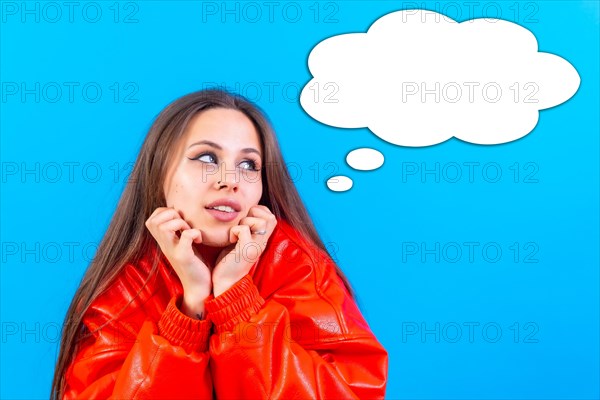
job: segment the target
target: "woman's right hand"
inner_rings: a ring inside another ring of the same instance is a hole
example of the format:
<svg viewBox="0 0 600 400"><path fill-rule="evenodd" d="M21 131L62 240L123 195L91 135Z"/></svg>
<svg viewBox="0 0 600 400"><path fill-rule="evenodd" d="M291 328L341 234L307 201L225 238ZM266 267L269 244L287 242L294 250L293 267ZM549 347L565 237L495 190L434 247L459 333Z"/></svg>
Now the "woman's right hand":
<svg viewBox="0 0 600 400"><path fill-rule="evenodd" d="M181 311L190 316L202 319L204 315L204 300L210 295L212 288L211 271L202 260L198 252L193 248L193 243L202 243L201 231L197 229L192 229L186 221L182 219L178 211L170 207L159 207L152 214L145 223L147 228L155 239L180 279L184 292L184 296ZM180 237L176 234L181 231Z"/></svg>

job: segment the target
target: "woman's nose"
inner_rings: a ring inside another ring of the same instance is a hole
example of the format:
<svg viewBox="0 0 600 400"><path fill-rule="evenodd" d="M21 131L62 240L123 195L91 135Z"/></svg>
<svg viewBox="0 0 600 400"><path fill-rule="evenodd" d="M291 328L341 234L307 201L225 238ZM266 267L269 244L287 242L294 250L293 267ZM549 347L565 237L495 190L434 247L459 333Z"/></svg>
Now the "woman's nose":
<svg viewBox="0 0 600 400"><path fill-rule="evenodd" d="M226 188L227 187L231 188L235 191L237 191L239 184L239 172L236 168L232 170L227 168L228 167L224 163L220 165L218 176L220 178L216 181L215 186L218 189Z"/></svg>

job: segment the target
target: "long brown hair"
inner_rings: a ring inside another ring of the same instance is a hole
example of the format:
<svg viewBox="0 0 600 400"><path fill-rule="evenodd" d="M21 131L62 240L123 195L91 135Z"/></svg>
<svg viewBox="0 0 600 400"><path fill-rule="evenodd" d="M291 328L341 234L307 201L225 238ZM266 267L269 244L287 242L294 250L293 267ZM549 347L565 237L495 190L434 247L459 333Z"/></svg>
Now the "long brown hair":
<svg viewBox="0 0 600 400"><path fill-rule="evenodd" d="M121 197L109 226L77 290L66 314L63 326L60 348L51 389L51 399L60 399L64 396L66 372L83 338L91 335L82 322L84 313L96 298L105 291L127 263L136 263L155 242L144 223L156 208L166 206L163 188L166 168L189 122L196 114L211 108L222 108L238 110L243 113L254 123L263 147L263 161L267 167L262 169L263 193L260 203L268 207L278 219L283 219L327 254L327 250L320 238L302 201L290 177L273 130L266 116L257 106L241 96L222 89L209 89L192 93L176 100L169 105L158 115L150 129L142 146L129 180ZM352 290L346 278L336 265L337 272L351 294ZM158 264L156 259L145 284L156 273Z"/></svg>

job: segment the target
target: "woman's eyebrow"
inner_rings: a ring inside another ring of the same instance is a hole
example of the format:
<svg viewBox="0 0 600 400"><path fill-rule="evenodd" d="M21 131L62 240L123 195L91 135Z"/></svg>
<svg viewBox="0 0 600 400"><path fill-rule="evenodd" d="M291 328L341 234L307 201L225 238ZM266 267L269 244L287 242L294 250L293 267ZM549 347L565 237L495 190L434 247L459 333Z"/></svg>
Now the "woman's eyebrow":
<svg viewBox="0 0 600 400"><path fill-rule="evenodd" d="M261 157L261 155L259 151L253 148L245 148L240 150L242 151L240 152L247 153L254 153Z"/></svg>
<svg viewBox="0 0 600 400"><path fill-rule="evenodd" d="M216 148L220 150L222 150L222 147L219 145L211 141L205 140L200 140L202 141L195 142L191 144L188 148L188 149L196 145L200 145L204 144Z"/></svg>
<svg viewBox="0 0 600 400"><path fill-rule="evenodd" d="M195 142L191 144L188 148L188 149L196 145L207 145L215 148L219 150L222 150L222 146L214 142L207 140L200 140L202 141ZM245 148L240 150L242 151L240 152L247 153L255 153L259 156L261 156L260 152L257 150L253 148Z"/></svg>

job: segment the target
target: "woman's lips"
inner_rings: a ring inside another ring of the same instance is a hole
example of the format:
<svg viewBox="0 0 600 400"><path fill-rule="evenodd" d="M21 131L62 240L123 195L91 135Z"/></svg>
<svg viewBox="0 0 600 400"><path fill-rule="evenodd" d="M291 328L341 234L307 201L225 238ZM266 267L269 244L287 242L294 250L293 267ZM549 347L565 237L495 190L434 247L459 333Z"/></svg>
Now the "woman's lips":
<svg viewBox="0 0 600 400"><path fill-rule="evenodd" d="M214 209L207 208L206 211L210 214L216 219L222 222L229 222L233 220L238 216L239 212L233 211L235 212L230 212L222 211Z"/></svg>

